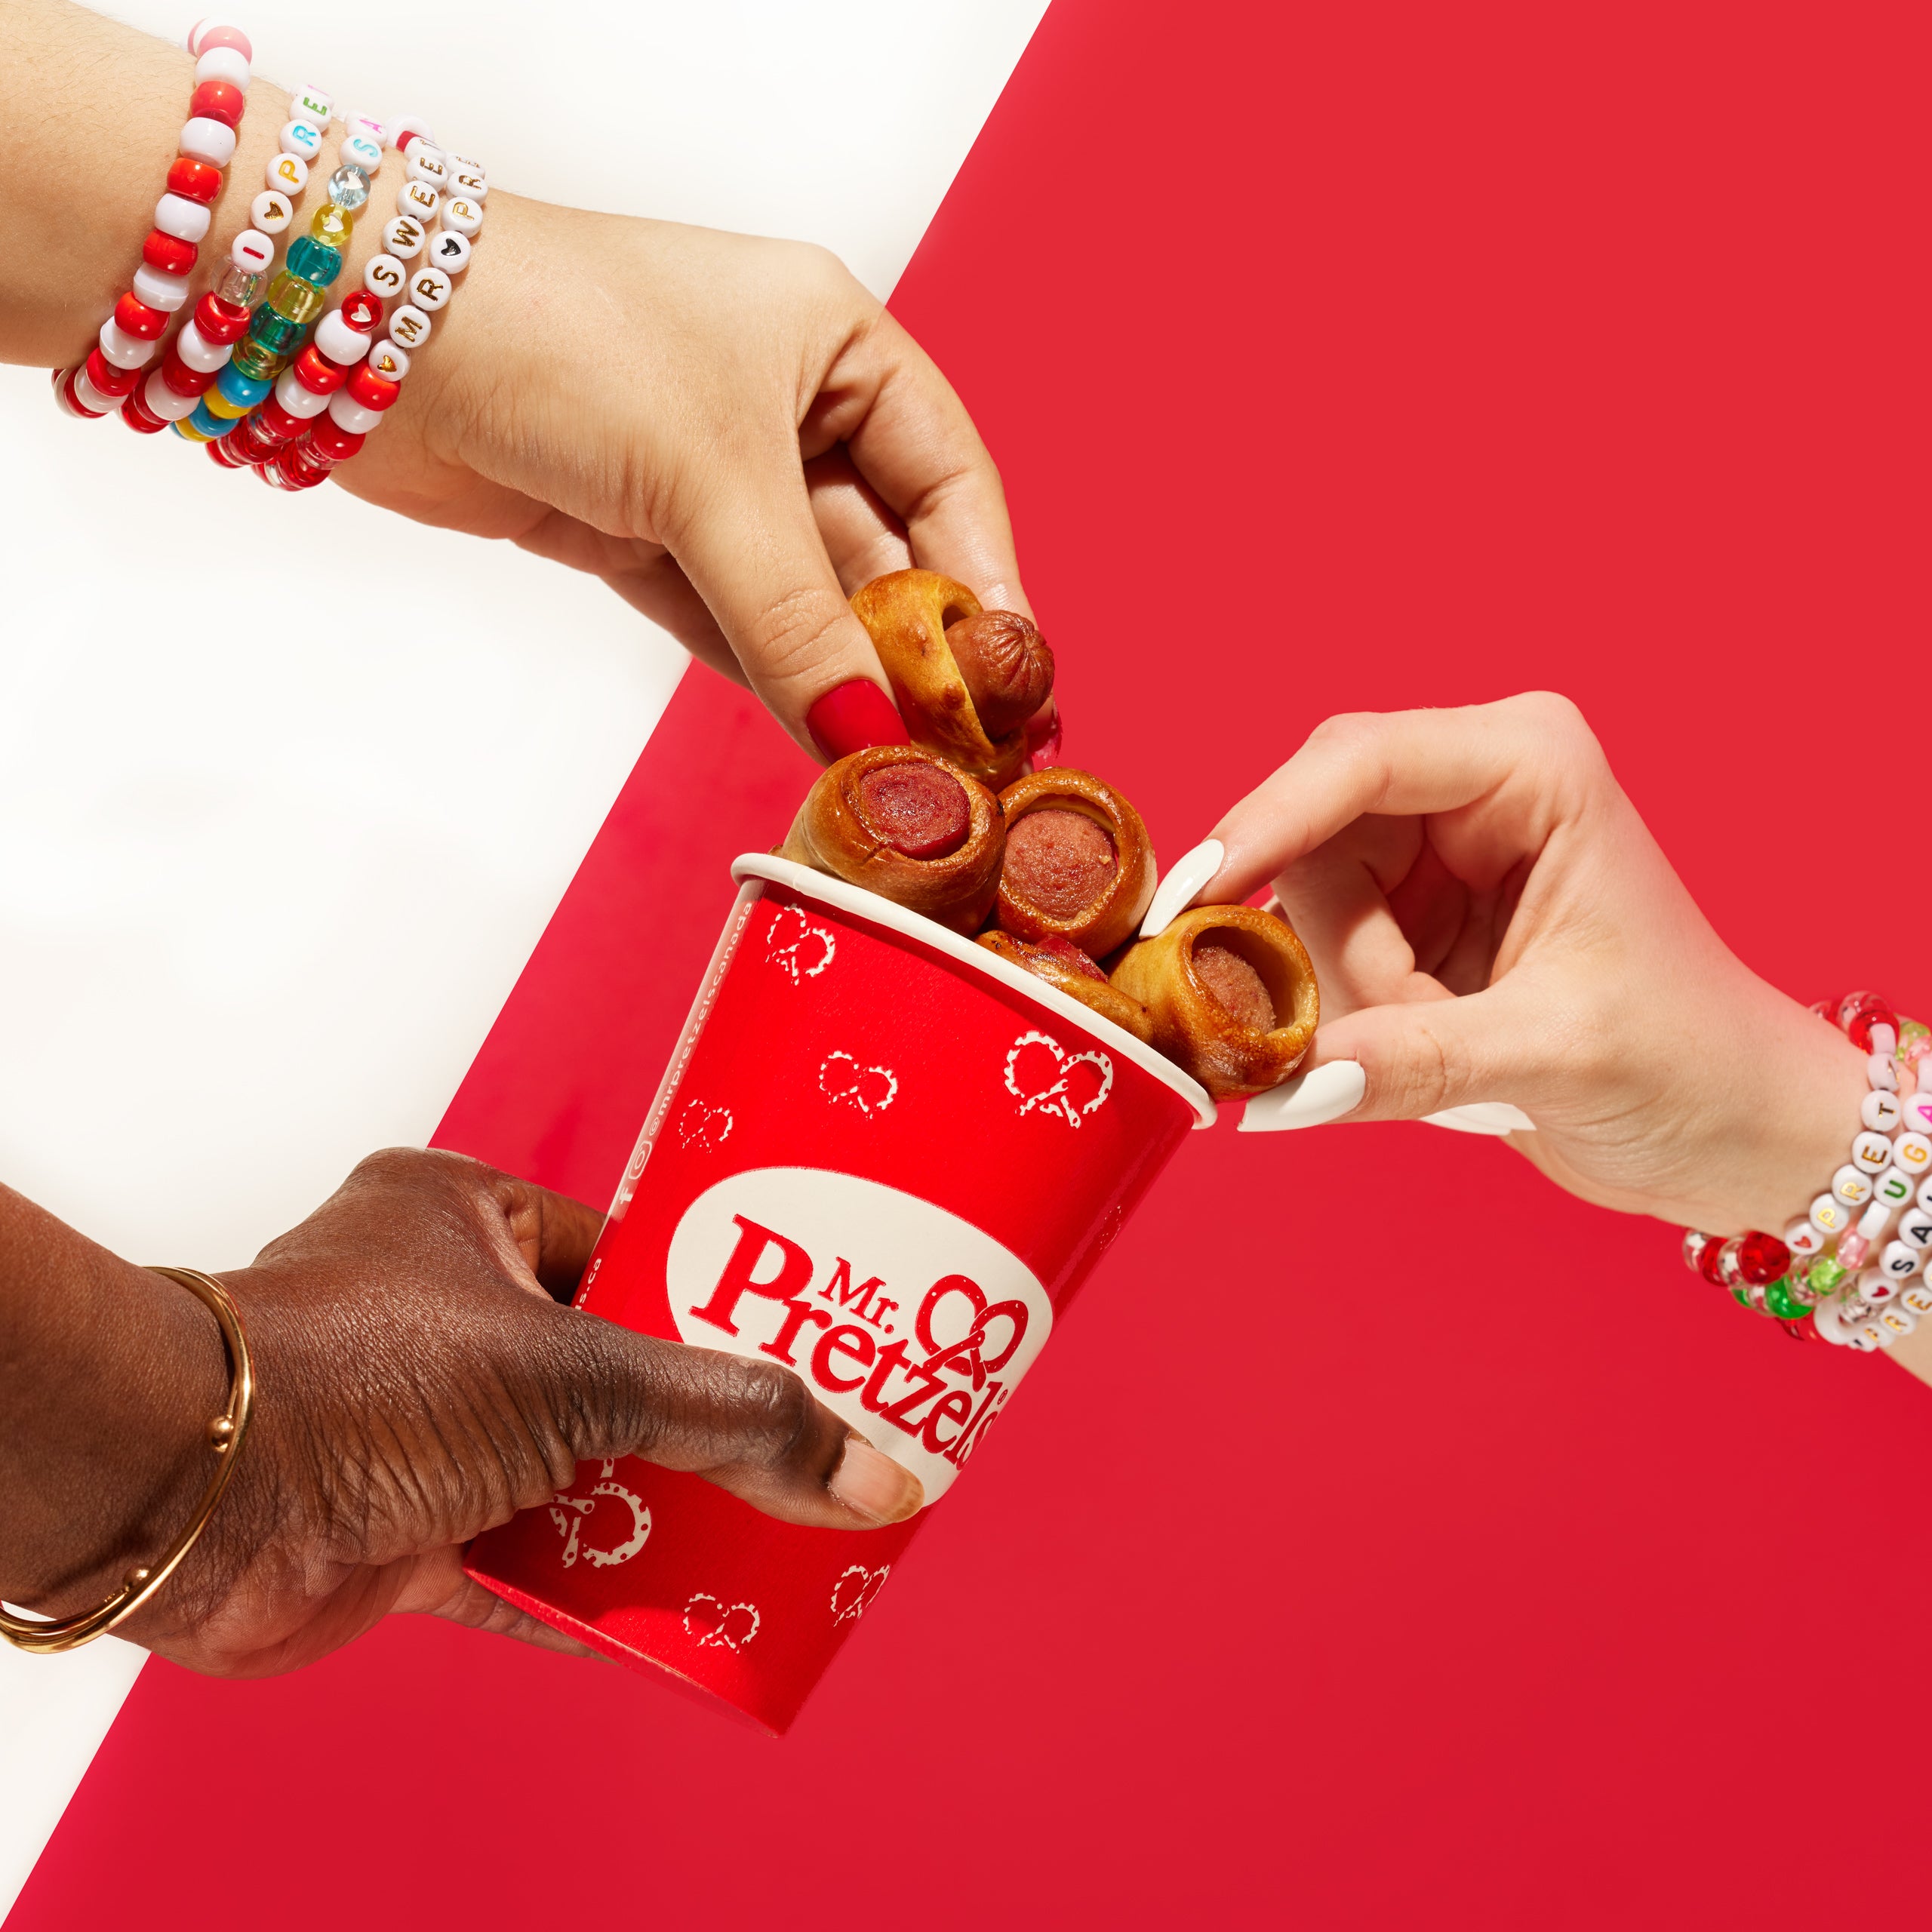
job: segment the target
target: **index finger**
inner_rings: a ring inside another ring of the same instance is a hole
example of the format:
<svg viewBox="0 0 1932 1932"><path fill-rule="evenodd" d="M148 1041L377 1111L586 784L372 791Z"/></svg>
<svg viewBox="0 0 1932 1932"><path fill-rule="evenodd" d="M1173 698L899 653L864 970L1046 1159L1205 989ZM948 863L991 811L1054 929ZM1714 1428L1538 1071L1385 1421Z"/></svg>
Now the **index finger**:
<svg viewBox="0 0 1932 1932"><path fill-rule="evenodd" d="M966 583L986 608L1032 614L1021 586L1011 528L1000 475L964 405L935 364L891 315L883 315L829 372L820 401L823 420L844 441L860 472L904 525L914 563Z"/></svg>
<svg viewBox="0 0 1932 1932"><path fill-rule="evenodd" d="M1343 715L1324 721L1291 759L1226 814L1210 835L1224 848L1218 866L1195 896L1207 903L1239 901L1366 814L1421 817L1465 808L1501 791L1524 767L1540 763L1552 740L1549 707L1567 703L1533 694L1486 705L1448 709Z"/></svg>

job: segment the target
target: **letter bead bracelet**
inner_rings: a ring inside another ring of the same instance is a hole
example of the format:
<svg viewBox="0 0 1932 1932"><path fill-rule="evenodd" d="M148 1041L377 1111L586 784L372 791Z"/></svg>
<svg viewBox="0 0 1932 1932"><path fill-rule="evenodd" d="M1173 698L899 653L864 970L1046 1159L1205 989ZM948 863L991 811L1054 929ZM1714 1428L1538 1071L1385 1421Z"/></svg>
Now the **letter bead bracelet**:
<svg viewBox="0 0 1932 1932"><path fill-rule="evenodd" d="M322 202L271 282L277 236L291 228L336 115L331 97L312 86L297 89L246 229L234 238L224 270L149 371L172 313L183 306L239 121L253 49L239 29L201 21L186 39L198 63L190 117L140 272L84 365L54 372L56 399L73 415L97 417L116 407L131 427L149 434L171 427L225 468L251 468L272 486L299 491L326 480L380 423L469 261L489 189L480 165L438 149L426 124L350 112ZM404 154L408 172L361 286L325 314L358 217L366 211L386 148ZM384 301L401 300L384 325Z"/></svg>
<svg viewBox="0 0 1932 1932"><path fill-rule="evenodd" d="M1731 1240L1687 1229L1681 1247L1687 1266L1729 1292L1740 1305L1778 1321L1794 1337L1845 1346L1866 1353L1890 1347L1932 1313L1932 1286L1924 1271L1932 1242L1932 1068L1921 1086L1921 1066L1932 1054L1932 1027L1900 1017L1878 995L1861 990L1810 1009L1839 1028L1866 1056L1869 1086L1848 1156L1804 1215L1786 1226L1782 1239L1757 1230Z"/></svg>

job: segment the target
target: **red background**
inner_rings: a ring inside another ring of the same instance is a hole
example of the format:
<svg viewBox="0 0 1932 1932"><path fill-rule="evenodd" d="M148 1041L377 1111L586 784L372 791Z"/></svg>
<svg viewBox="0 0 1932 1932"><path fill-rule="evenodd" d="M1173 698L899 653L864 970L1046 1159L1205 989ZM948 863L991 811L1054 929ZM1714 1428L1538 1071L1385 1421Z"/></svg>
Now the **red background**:
<svg viewBox="0 0 1932 1932"><path fill-rule="evenodd" d="M1294 1924L1332 1927L1922 1924L1915 1846L1927 1698L1918 1622L1932 1577L1916 1489L1932 1439L1932 1397L1888 1364L1797 1347L1682 1272L1672 1231L1570 1202L1494 1144L1410 1127L1346 1128L1289 1137L1197 1137L1099 1269L1065 1333L782 1746L611 1670L405 1622L299 1678L235 1687L150 1668L15 1912L8 1932L109 1924L136 1897L147 1924L601 1926ZM958 382L1008 475L1032 597L1061 657L1070 750L1135 797L1171 858L1331 710L1481 699L1540 684L1573 694L1718 928L1757 968L1802 998L1864 982L1924 1008L1927 915L1915 886L1927 438L1922 8L1694 5L1158 8L1137 0L1057 0L894 304ZM728 899L725 857L777 836L805 775L802 761L720 685L693 675L445 1123L442 1138L601 1201L609 1194ZM677 777L708 767L716 738L733 790L697 818Z"/></svg>

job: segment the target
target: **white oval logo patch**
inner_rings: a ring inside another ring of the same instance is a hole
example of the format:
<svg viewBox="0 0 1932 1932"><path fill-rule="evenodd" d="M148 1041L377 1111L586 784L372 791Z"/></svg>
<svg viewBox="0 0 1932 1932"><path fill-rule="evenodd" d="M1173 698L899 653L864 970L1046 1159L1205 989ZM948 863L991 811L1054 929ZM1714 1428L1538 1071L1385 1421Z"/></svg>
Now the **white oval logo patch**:
<svg viewBox="0 0 1932 1932"><path fill-rule="evenodd" d="M946 1491L1048 1337L1054 1313L1044 1287L1017 1257L980 1229L910 1194L851 1174L788 1166L748 1171L714 1185L690 1205L672 1238L666 1263L670 1306L683 1341L792 1367L831 1409L921 1479L928 1503Z"/></svg>

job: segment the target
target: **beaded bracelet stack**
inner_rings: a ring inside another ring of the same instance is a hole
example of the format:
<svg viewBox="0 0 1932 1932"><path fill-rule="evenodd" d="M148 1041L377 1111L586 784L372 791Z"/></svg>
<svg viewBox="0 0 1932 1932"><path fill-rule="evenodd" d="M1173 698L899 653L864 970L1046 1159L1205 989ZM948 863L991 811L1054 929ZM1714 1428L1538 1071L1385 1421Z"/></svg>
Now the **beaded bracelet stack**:
<svg viewBox="0 0 1932 1932"><path fill-rule="evenodd" d="M154 389L163 371L142 378L168 328L170 317L183 306L226 166L234 155L251 75L251 44L239 29L218 25L200 32L190 110L143 251L143 263L100 332L99 343L81 365L53 373L55 398L69 414L95 419L118 408L133 427L150 432L166 426L138 401ZM212 340L199 309L183 334L197 330L195 342L205 344ZM226 275L211 296L226 300L238 285ZM219 312L211 309L207 319L219 333Z"/></svg>
<svg viewBox="0 0 1932 1932"><path fill-rule="evenodd" d="M1890 1347L1932 1312L1932 1284L1923 1273L1932 1244L1932 1069L1921 1088L1921 1065L1932 1053L1932 1028L1899 1017L1879 995L1861 990L1810 1009L1839 1028L1866 1056L1869 1090L1861 1106L1861 1129L1827 1189L1777 1238L1757 1230L1731 1240L1687 1229L1681 1249L1687 1266L1727 1291L1742 1305L1778 1321L1792 1335L1870 1352Z"/></svg>
<svg viewBox="0 0 1932 1932"><path fill-rule="evenodd" d="M472 240L481 227L488 183L479 166L436 148L427 127L407 119L396 125L392 139L405 155L409 175L398 193L396 213L383 228L384 248L364 270L363 285L322 321L314 340L281 375L233 452L210 451L217 461L238 468L245 463L272 486L293 491L314 487L355 454L398 396L412 357L429 339L434 314L445 307L470 259ZM386 335L371 340L385 300L401 294L409 297L389 315ZM379 123L360 124L383 134Z"/></svg>
<svg viewBox="0 0 1932 1932"><path fill-rule="evenodd" d="M171 427L225 468L253 467L268 483L287 490L312 487L355 453L398 397L401 383L469 260L488 186L480 166L438 149L426 124L406 118L390 128L372 117L352 113L321 206L263 295L279 235L291 226L334 115L331 98L311 86L297 89L251 214L254 225L235 238L224 271L149 370L172 314L182 307L235 140L250 75L252 45L238 28L201 21L186 38L197 63L192 109L140 270L84 365L53 372L56 400L72 414L96 417L116 407L129 426L146 434ZM322 312L387 146L402 151L409 174L363 283L331 312ZM385 300L405 295L380 337Z"/></svg>

